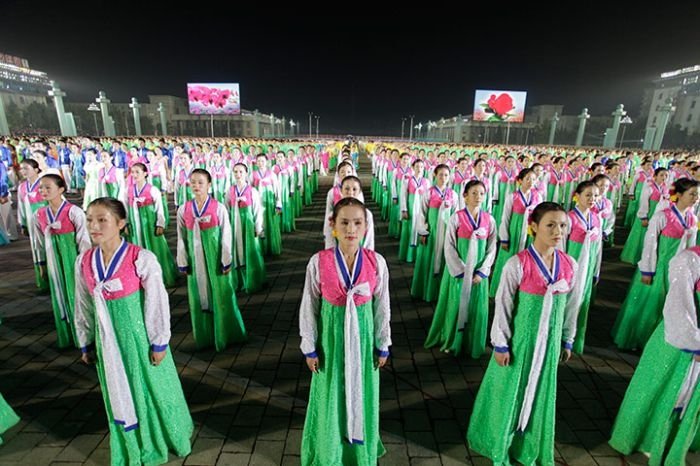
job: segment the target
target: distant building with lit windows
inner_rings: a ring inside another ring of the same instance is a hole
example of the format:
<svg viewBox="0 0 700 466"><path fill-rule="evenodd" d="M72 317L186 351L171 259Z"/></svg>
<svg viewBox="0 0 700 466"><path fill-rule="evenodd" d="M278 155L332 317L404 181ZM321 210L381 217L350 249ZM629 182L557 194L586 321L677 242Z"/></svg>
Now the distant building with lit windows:
<svg viewBox="0 0 700 466"><path fill-rule="evenodd" d="M656 127L661 121L661 108L670 100L675 109L670 118L669 125L673 126L678 125L689 134L700 132L700 65L693 66L663 73L654 82L654 86L645 93L642 109L642 116L647 116L647 127Z"/></svg>
<svg viewBox="0 0 700 466"><path fill-rule="evenodd" d="M49 101L48 92L51 88L49 79L46 73L41 71L31 69L27 60L22 58L0 53L0 96L6 105L11 102L22 108L27 106L34 102L44 105L48 105Z"/></svg>

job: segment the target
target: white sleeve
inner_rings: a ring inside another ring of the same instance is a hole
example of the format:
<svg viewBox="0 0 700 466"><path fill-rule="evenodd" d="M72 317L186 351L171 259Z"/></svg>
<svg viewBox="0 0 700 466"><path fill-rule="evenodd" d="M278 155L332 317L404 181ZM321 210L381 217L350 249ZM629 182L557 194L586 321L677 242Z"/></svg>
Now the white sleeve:
<svg viewBox="0 0 700 466"><path fill-rule="evenodd" d="M75 264L75 297L74 322L78 346L83 349L94 343L95 337L95 325L94 304L93 299L85 281L82 271L81 265L85 253L81 253L77 258Z"/></svg>
<svg viewBox="0 0 700 466"><path fill-rule="evenodd" d="M387 353L392 343L391 339L390 316L389 274L385 259L380 254L376 254L377 268L377 280L373 298L374 326L374 344L376 349L383 353Z"/></svg>
<svg viewBox="0 0 700 466"><path fill-rule="evenodd" d="M170 310L169 297L164 285L161 266L152 252L142 249L139 253L135 263L137 276L141 279L141 285L144 291L144 320L151 349L156 352L165 351L171 337L170 324Z"/></svg>
<svg viewBox="0 0 700 466"><path fill-rule="evenodd" d="M264 231L264 210L258 190L251 186L253 215L255 226L255 231L258 236L262 235Z"/></svg>
<svg viewBox="0 0 700 466"><path fill-rule="evenodd" d="M459 219L457 214L453 214L450 218L447 225L444 246L444 256L447 269L451 276L456 277L464 273L465 264L459 254L457 246L457 232L459 225Z"/></svg>
<svg viewBox="0 0 700 466"><path fill-rule="evenodd" d="M695 284L700 278L700 257L692 251L683 251L669 262L669 288L663 309L665 337L666 341L676 348L693 351L700 351L700 329L698 329L697 316L698 311L695 302Z"/></svg>
<svg viewBox="0 0 700 466"><path fill-rule="evenodd" d="M578 263L571 257L573 270L571 287L565 308L564 319L562 331L562 341L572 344L575 338L577 327L577 320L582 300L585 283L579 283L575 280L578 270Z"/></svg>
<svg viewBox="0 0 700 466"><path fill-rule="evenodd" d="M33 214L34 218L31 227L34 230L33 235L30 236L30 240L31 246L35 252L35 259L37 263L46 263L47 260L46 255L46 250L45 243L47 239L44 234L43 230L41 228L40 223L38 219L38 211ZM48 240L51 241L50 237Z"/></svg>
<svg viewBox="0 0 700 466"><path fill-rule="evenodd" d="M491 343L496 348L509 348L512 335L511 323L513 318L514 302L523 273L521 264L518 256L513 256L508 260L503 268L495 299L495 309L494 318L491 330Z"/></svg>
<svg viewBox="0 0 700 466"><path fill-rule="evenodd" d="M512 194L506 197L501 217L501 220L499 228L498 236L501 242L507 242L510 240L509 235L509 224L510 224L513 207L513 196ZM522 221L526 221L525 219Z"/></svg>
<svg viewBox="0 0 700 466"><path fill-rule="evenodd" d="M162 196L160 190L152 185L151 190L151 194L154 200L154 203L156 215L156 226L158 227L165 228L165 223L166 223L164 206Z"/></svg>
<svg viewBox="0 0 700 466"><path fill-rule="evenodd" d="M324 216L323 221L323 235L328 239L332 240L331 233L330 217L331 217L333 210L333 188L330 189L327 195L326 202L326 207Z"/></svg>
<svg viewBox="0 0 700 466"><path fill-rule="evenodd" d="M649 202L651 194L651 187L647 184L645 184L642 190L641 197L638 208L637 215L640 219L645 219L648 217L649 209Z"/></svg>
<svg viewBox="0 0 700 466"><path fill-rule="evenodd" d="M321 298L320 291L319 253L311 257L306 269L306 277L299 314L299 324L301 340L301 352L307 356L316 357L316 345L318 322Z"/></svg>
<svg viewBox="0 0 700 466"><path fill-rule="evenodd" d="M487 242L486 254L481 267L477 271L487 277L490 275L491 269L495 260L497 251L497 240L495 220L491 216L489 227L489 231L488 235Z"/></svg>
<svg viewBox="0 0 700 466"><path fill-rule="evenodd" d="M427 190L427 192L422 193L419 199L414 199L414 202L421 202L420 207L421 207L418 211L418 218L416 219L417 231L418 235L425 236L429 234L437 234L437 232L429 232L429 225L427 220L428 216L429 203L430 197L430 190ZM442 221L439 218L438 221Z"/></svg>
<svg viewBox="0 0 700 466"><path fill-rule="evenodd" d="M363 247L366 249L373 250L375 249L375 245L374 224L373 215L370 209L366 209L367 221L367 230L365 235Z"/></svg>
<svg viewBox="0 0 700 466"><path fill-rule="evenodd" d="M231 222L227 209L223 203L218 203L217 214L219 220L219 224L221 232L221 263L224 270L231 266L233 260L232 251L232 240L233 242Z"/></svg>
<svg viewBox="0 0 700 466"><path fill-rule="evenodd" d="M644 240L641 259L638 264L641 274L649 274L653 275L656 271L658 256L658 252L659 236L661 232L666 225L666 218L663 211L657 211L652 217L644 237Z"/></svg>
<svg viewBox="0 0 700 466"><path fill-rule="evenodd" d="M176 261L179 269L182 271L186 270L189 265L187 246L186 242L187 240L187 230L184 219L184 215L185 205L183 205L178 208L177 215L177 246Z"/></svg>
<svg viewBox="0 0 700 466"><path fill-rule="evenodd" d="M273 187L275 198L275 207L281 209L282 209L281 191L281 187L279 179L275 173L270 174L273 178Z"/></svg>
<svg viewBox="0 0 700 466"><path fill-rule="evenodd" d="M404 179L401 185L401 191L399 196L399 200L400 212L402 213L408 209L408 188L410 181Z"/></svg>
<svg viewBox="0 0 700 466"><path fill-rule="evenodd" d="M82 209L74 205L71 205L68 215L75 228L75 236L78 252L83 253L92 247L92 245L86 225L86 216Z"/></svg>

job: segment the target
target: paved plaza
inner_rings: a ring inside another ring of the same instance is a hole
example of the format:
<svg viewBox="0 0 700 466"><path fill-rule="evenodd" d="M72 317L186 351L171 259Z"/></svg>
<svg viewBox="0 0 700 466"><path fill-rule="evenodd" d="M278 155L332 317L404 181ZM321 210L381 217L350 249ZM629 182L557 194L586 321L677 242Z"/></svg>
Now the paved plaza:
<svg viewBox="0 0 700 466"><path fill-rule="evenodd" d="M312 254L322 248L322 220L330 177L297 221L297 232L283 236L283 255L268 262L269 288L253 295L237 295L250 338L246 344L230 347L225 352L197 351L193 342L184 278L177 288L169 290L172 312L172 336L171 345L189 406L196 424L192 455L182 459L171 456L171 465L294 465L300 463L300 444L311 376L299 350L298 313L306 263ZM3 436L5 443L0 449L0 465L109 465L109 441L106 416L95 369L81 364L79 350L58 350L49 296L36 294L27 239L22 239L0 250L0 391L21 417L21 423ZM369 202L376 221L376 249L387 258L391 279L393 356L381 373L381 435L388 452L379 463L383 465L486 465L491 463L467 449L465 438L467 423L490 353L476 361L422 348L432 317L433 306L413 299L408 295L413 267L397 261L398 240L388 239L386 223L381 222L376 204ZM624 459L606 444L611 426L639 356L616 351L608 335L634 269L618 261L620 247L605 252L601 281L591 315L586 353L559 368L556 457L559 465L614 466L646 463L646 457L637 455ZM700 457L689 454L689 464L700 464ZM168 235L174 251L175 230L171 227ZM617 241L622 244L623 232L617 229Z"/></svg>

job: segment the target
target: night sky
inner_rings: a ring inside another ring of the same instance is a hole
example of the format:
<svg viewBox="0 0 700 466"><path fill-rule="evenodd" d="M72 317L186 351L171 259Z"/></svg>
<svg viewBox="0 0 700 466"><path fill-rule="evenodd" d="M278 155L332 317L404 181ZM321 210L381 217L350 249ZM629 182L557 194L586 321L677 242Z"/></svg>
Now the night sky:
<svg viewBox="0 0 700 466"><path fill-rule="evenodd" d="M268 11L243 11L191 2L189 12L175 6L169 11L134 9L139 3L75 2L63 8L30 1L3 1L0 52L26 57L33 68L47 72L68 94L68 101L92 101L101 89L114 101L125 102L133 96L145 101L148 94L168 94L186 97L186 82L240 82L242 107L308 122L308 111L320 115L320 132L399 135L402 116L416 115L416 122L472 112L474 89L528 90L528 106L543 104L564 104L566 114L577 114L585 105L593 115L609 114L619 102L624 104L633 118L638 113L644 88L661 72L700 63L700 6L665 4L663 12L636 4L568 2L552 9L529 6L495 8L471 7L468 16L435 2L436 12L412 7L413 13L392 14L375 9L364 13L361 8L333 16L311 15L299 1L291 9L270 14L272 2L262 2Z"/></svg>

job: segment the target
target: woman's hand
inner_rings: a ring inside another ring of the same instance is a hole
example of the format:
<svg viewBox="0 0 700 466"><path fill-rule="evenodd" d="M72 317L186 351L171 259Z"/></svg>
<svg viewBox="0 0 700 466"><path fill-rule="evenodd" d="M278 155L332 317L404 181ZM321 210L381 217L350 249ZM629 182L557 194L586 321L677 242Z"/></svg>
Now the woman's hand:
<svg viewBox="0 0 700 466"><path fill-rule="evenodd" d="M162 227L157 226L155 229L155 235L158 236L162 236L164 233L164 228Z"/></svg>
<svg viewBox="0 0 700 466"><path fill-rule="evenodd" d="M320 369L320 365L319 358L317 357L307 357L306 359L307 367L308 365L310 371L314 373L318 373Z"/></svg>
<svg viewBox="0 0 700 466"><path fill-rule="evenodd" d="M561 362L563 362L565 363L569 361L571 357L571 350L569 349L564 348L562 351L561 356Z"/></svg>
<svg viewBox="0 0 700 466"><path fill-rule="evenodd" d="M403 210L401 215L403 220L407 220L408 218L408 212Z"/></svg>
<svg viewBox="0 0 700 466"><path fill-rule="evenodd" d="M166 351L156 352L152 351L150 352L150 356L151 364L154 366L159 366L162 361L165 357L166 355Z"/></svg>
<svg viewBox="0 0 700 466"><path fill-rule="evenodd" d="M379 369L385 366L388 360L388 356L378 356L376 360L376 368Z"/></svg>
<svg viewBox="0 0 700 466"><path fill-rule="evenodd" d="M422 245L426 245L427 243L427 241L428 235L421 235L420 237L420 241Z"/></svg>
<svg viewBox="0 0 700 466"><path fill-rule="evenodd" d="M511 365L510 364L510 352L500 353L502 352L494 352L494 357L498 365L503 367Z"/></svg>
<svg viewBox="0 0 700 466"><path fill-rule="evenodd" d="M90 351L86 353L82 353L81 358L81 359L85 364L90 365L95 364L96 359L93 351Z"/></svg>
<svg viewBox="0 0 700 466"><path fill-rule="evenodd" d="M501 242L501 248L506 251L510 250L509 249L509 243L507 242Z"/></svg>
<svg viewBox="0 0 700 466"><path fill-rule="evenodd" d="M653 278L652 276L642 275L640 280L643 284L647 285L651 285L653 280Z"/></svg>
<svg viewBox="0 0 700 466"><path fill-rule="evenodd" d="M477 285L482 282L482 277L480 276L475 274L472 279L472 283L473 285Z"/></svg>
<svg viewBox="0 0 700 466"><path fill-rule="evenodd" d="M648 228L649 223L650 222L646 219L642 220L641 221L641 225L646 228L647 226Z"/></svg>

